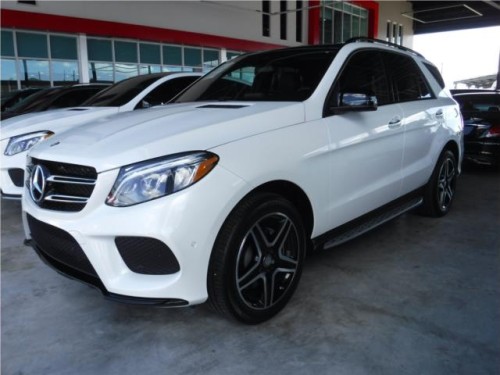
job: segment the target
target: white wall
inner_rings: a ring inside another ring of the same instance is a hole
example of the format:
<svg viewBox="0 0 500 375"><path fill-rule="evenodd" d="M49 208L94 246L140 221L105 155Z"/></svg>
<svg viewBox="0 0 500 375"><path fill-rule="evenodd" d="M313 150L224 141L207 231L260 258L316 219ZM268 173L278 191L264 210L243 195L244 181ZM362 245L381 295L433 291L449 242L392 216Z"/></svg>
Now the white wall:
<svg viewBox="0 0 500 375"><path fill-rule="evenodd" d="M387 21L396 22L399 26L399 24L403 25L404 34L403 39L403 45L412 49L413 41L413 21L410 19L401 15L403 13L412 11L412 4L408 1L379 1L379 19L378 38L384 40L386 37L386 29Z"/></svg>

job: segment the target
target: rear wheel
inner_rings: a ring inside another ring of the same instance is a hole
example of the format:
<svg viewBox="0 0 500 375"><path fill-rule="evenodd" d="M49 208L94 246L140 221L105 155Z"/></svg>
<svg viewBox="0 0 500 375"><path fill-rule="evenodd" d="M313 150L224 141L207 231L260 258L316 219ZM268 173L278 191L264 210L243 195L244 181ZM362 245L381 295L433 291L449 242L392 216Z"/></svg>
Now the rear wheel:
<svg viewBox="0 0 500 375"><path fill-rule="evenodd" d="M224 224L217 238L210 261L208 280L209 301L217 311L230 315L247 324L254 324L262 322L274 316L285 306L292 296L300 278L306 246L304 226L296 209L289 201L277 195L271 194L257 194L243 201L230 215Z"/></svg>
<svg viewBox="0 0 500 375"><path fill-rule="evenodd" d="M436 165L432 175L424 190L424 202L421 208L420 212L425 215L435 217L440 217L446 215L449 211L454 198L456 186L456 181L458 174L457 163L454 154L449 150L444 150L439 159Z"/></svg>

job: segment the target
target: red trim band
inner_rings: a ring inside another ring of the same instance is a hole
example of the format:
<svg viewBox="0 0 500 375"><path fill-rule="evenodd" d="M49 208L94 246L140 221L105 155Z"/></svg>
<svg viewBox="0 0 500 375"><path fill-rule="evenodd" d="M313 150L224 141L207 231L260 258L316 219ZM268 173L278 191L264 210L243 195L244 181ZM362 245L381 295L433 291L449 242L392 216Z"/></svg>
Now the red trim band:
<svg viewBox="0 0 500 375"><path fill-rule="evenodd" d="M49 32L82 33L93 36L137 39L143 41L150 41L186 45L228 49L238 51L251 51L266 50L285 47L283 45L279 45L198 33L167 29L146 26L105 21L38 13L1 9L2 27L44 31Z"/></svg>

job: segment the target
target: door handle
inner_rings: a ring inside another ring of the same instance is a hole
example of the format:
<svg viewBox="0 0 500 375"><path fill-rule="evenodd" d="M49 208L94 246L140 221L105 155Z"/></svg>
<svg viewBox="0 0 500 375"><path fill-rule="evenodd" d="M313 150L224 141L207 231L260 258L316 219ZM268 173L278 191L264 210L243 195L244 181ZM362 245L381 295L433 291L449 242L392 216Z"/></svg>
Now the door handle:
<svg viewBox="0 0 500 375"><path fill-rule="evenodd" d="M439 119L443 119L444 117L444 113L442 109L438 109L435 114L435 117Z"/></svg>
<svg viewBox="0 0 500 375"><path fill-rule="evenodd" d="M400 127L402 124L402 120L400 116L395 116L389 121L388 126L388 127L392 129Z"/></svg>

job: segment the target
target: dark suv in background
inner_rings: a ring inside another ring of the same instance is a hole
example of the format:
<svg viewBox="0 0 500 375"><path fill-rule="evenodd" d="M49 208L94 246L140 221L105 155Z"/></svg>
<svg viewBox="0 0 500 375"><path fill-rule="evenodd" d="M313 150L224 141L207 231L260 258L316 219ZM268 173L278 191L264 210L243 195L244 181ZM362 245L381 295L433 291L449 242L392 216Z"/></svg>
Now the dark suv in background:
<svg viewBox="0 0 500 375"><path fill-rule="evenodd" d="M459 103L464 121L464 159L476 164L500 167L500 91L481 92L458 93L454 95L454 99Z"/></svg>

